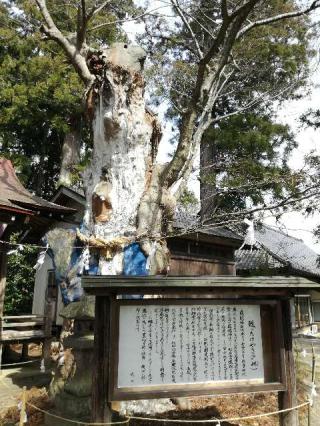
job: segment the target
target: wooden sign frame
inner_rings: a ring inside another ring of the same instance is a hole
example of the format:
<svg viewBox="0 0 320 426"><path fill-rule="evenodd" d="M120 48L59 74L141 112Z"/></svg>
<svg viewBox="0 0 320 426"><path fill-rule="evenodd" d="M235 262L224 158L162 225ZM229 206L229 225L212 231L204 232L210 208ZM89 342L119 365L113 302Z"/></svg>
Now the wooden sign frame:
<svg viewBox="0 0 320 426"><path fill-rule="evenodd" d="M112 401L157 398L167 398L187 396L210 395L265 391L286 391L285 358L281 304L280 300L258 299L219 299L211 298L195 299L185 298L181 299L163 298L150 299L130 300L115 299L111 300L111 320L110 325L111 337L110 342L109 385L108 400ZM118 388L119 338L120 307L128 305L133 306L158 305L202 305L208 305L260 305L260 309L265 383L253 383L232 385L215 382L142 386L123 388Z"/></svg>

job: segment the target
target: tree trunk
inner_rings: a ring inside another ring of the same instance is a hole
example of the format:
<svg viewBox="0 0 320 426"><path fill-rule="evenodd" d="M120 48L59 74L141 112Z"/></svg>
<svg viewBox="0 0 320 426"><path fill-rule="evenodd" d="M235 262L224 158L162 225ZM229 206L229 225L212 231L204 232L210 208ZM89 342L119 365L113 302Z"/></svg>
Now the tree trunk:
<svg viewBox="0 0 320 426"><path fill-rule="evenodd" d="M7 262L7 253L5 248L3 244L0 244L0 339L2 338L2 334L3 328L2 318L4 314L4 301L6 284ZM1 376L1 372L2 354L3 346L0 342L0 374Z"/></svg>
<svg viewBox="0 0 320 426"><path fill-rule="evenodd" d="M95 77L95 82L87 94L87 112L92 121L93 137L93 149L91 161L83 173L83 183L86 199L86 207L83 223L77 237L90 246L90 253L84 249L77 263L70 268L72 248L75 242L74 232L70 230L68 238L66 229L51 232L47 234L48 241L55 258L55 264L59 269L61 284L70 301L74 301L81 293L75 290L79 280L78 271L90 268L89 262L92 245L101 247L91 258L94 262L95 273L113 275L119 274L132 275L158 274L166 271L169 263L168 251L163 237L171 227L175 206L174 199L166 188L161 186L161 178L163 167L155 164L158 146L161 136L161 129L155 116L146 109L144 98L144 80L142 74L142 69L145 53L141 48L117 43L111 47L88 58L88 66ZM98 395L93 394L94 420L110 419L107 405L98 407L101 402ZM71 315L76 322L89 316L84 297L77 303L78 307ZM88 352L77 350L77 361L78 365L90 364ZM55 398L56 404L64 401L65 391L60 389ZM73 376L72 381L73 393L77 389L79 377ZM71 311L75 303L71 303L64 308L62 316L67 317L66 310ZM134 256L144 259L141 265ZM67 384L70 393L71 380ZM70 293L65 288L70 284ZM131 255L126 256L132 246Z"/></svg>
<svg viewBox="0 0 320 426"><path fill-rule="evenodd" d="M200 153L200 182L201 218L201 222L206 223L213 218L216 205L216 172L214 167L215 161L215 146L213 141L211 140L208 141L207 138L203 138L201 142Z"/></svg>
<svg viewBox="0 0 320 426"><path fill-rule="evenodd" d="M80 126L76 122L74 117L70 121L70 130L65 136L62 149L62 154L60 172L59 176L58 185L63 185L68 187L72 185L73 181L74 167L79 164L80 156L80 145L81 141Z"/></svg>
<svg viewBox="0 0 320 426"><path fill-rule="evenodd" d="M153 271L165 269L168 258L165 245L155 243L167 228L172 214L174 202L166 190L160 187L160 179L161 167L155 165L158 144L161 137L161 129L155 116L146 109L144 98L144 80L142 74L142 66L146 55L142 48L115 43L112 47L90 57L88 63L90 70L96 74L96 82L88 94L87 105L89 114L93 119L93 152L92 159L83 176L86 195L86 210L84 220L84 233L113 243L122 247L130 242L137 241L147 257L155 246L153 259L157 259L158 265ZM122 268L118 267L114 273L122 273ZM121 266L121 252L117 261Z"/></svg>

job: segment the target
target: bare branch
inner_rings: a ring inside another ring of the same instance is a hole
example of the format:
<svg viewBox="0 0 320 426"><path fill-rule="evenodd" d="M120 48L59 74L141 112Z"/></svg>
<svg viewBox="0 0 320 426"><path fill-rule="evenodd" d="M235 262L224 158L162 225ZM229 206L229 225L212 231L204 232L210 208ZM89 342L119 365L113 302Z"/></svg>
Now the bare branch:
<svg viewBox="0 0 320 426"><path fill-rule="evenodd" d="M298 195L294 196L295 195L290 195L286 197L280 201L273 204L269 206L259 206L248 209L242 211L228 212L227 217L237 217L255 213L261 211L268 211L278 209L281 207L296 203L312 197L319 196L319 187L318 182L317 184L309 187L301 191ZM226 214L219 214L214 216L216 218L222 218L226 216Z"/></svg>
<svg viewBox="0 0 320 426"><path fill-rule="evenodd" d="M127 22L135 21L145 16L150 15L154 12L158 10L163 8L167 8L167 6L160 6L156 8L145 12L131 18L128 18L120 20L116 20L107 22L100 24L88 29L88 32L91 32L107 26L115 24L119 24Z"/></svg>
<svg viewBox="0 0 320 426"><path fill-rule="evenodd" d="M93 7L92 8L87 14L87 18L88 20L90 19L95 15L102 11L111 1L112 0L108 0L104 2L99 6Z"/></svg>
<svg viewBox="0 0 320 426"><path fill-rule="evenodd" d="M192 39L195 44L198 54L199 58L202 59L203 57L203 53L201 49L195 34L192 29L186 17L182 11L179 4L178 5L178 0L171 0L173 6L176 10L182 21L186 27Z"/></svg>
<svg viewBox="0 0 320 426"><path fill-rule="evenodd" d="M309 13L319 8L320 8L320 1L318 0L312 2L312 4L308 7L304 9L298 11L281 14L268 18L263 19L255 22L253 22L241 29L237 35L237 39L241 38L242 36L254 28L261 26L267 25L283 20L298 17Z"/></svg>
<svg viewBox="0 0 320 426"><path fill-rule="evenodd" d="M260 0L250 0L235 11L227 18L224 19L220 29L219 33L211 46L204 59L204 62L207 63L219 52L220 47L224 44L223 61L223 66L228 59L230 53L237 35L241 27L254 7ZM228 29L232 21L233 23L231 29Z"/></svg>
<svg viewBox="0 0 320 426"><path fill-rule="evenodd" d="M86 33L87 21L86 8L86 4L85 0L81 0L81 7L80 5L78 6L77 21L77 48L80 52L85 42Z"/></svg>
<svg viewBox="0 0 320 426"><path fill-rule="evenodd" d="M274 99L274 100L281 96L282 94L292 89L297 83L298 82L295 82L290 85L286 86L282 91L277 90L273 94L273 96L271 91L266 93L265 93L257 98L254 99L246 104L242 107L232 112L216 117L212 120L212 123L216 123L223 120L235 115L240 114L256 105L265 103L266 101L267 95L270 95L268 99Z"/></svg>
<svg viewBox="0 0 320 426"><path fill-rule="evenodd" d="M75 68L80 77L84 82L87 86L91 85L95 78L93 74L91 74L87 66L85 57L81 54L77 47L68 40L57 27L54 22L47 7L45 0L35 0L43 17L45 22L41 29L47 37L55 41L63 48L69 59Z"/></svg>
<svg viewBox="0 0 320 426"><path fill-rule="evenodd" d="M173 158L164 171L162 178L163 185L170 187L178 180L184 167L185 163L188 163L193 156L192 151L200 144L202 136L211 123L209 105L213 106L216 99L214 95L216 89L220 88L219 82L222 71L227 63L238 33L250 12L259 0L250 0L242 6L238 8L231 18L224 19L222 23L219 31L209 50L199 63L197 79L195 87L188 112L182 118L179 141ZM209 63L214 57L218 57L218 63L215 70L210 69ZM197 120L198 116L199 107L203 107L203 115L207 118L202 121ZM211 100L206 102L204 106L201 105L205 96Z"/></svg>
<svg viewBox="0 0 320 426"><path fill-rule="evenodd" d="M214 38L214 34L199 21L196 17L189 14L190 13L185 12L185 14L189 16L192 19L200 26L202 30L208 34L211 38ZM211 19L207 17L201 9L200 12L200 13L206 17L206 18L210 20Z"/></svg>

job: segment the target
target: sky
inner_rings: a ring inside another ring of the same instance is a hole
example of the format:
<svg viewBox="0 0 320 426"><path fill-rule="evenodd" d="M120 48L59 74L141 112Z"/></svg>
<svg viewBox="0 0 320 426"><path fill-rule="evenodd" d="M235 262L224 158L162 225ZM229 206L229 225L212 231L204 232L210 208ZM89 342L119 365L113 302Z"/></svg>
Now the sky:
<svg viewBox="0 0 320 426"><path fill-rule="evenodd" d="M309 128L302 128L299 121L300 116L309 109L313 109L320 108L320 72L319 57L317 57L311 65L310 90L303 98L295 101L286 102L278 112L278 121L284 124L288 124L296 135L296 139L299 147L292 152L289 163L290 167L294 169L298 169L302 166L304 156L308 153L313 150L320 155L320 130L316 130ZM296 211L290 211L282 216L277 222L271 212L266 213L264 221L268 224L279 228L284 232L302 240L311 248L320 255L320 242L317 242L313 234L314 228L320 224L320 213L307 217ZM160 106L158 111L158 115L163 127L163 137L159 148L158 161L163 162L167 161L174 148L169 142L172 136L172 124L164 121L164 115L166 108L165 103ZM144 25L133 22L127 22L123 26L131 42L135 43L135 38L137 34L143 32ZM153 10L157 9L157 13L168 13L169 8L164 8L164 3L160 0L155 0L150 3L148 10ZM198 197L200 192L199 181L195 173L191 179L189 186L195 193ZM312 18L316 21L320 21L320 11ZM140 5L147 4L144 0L139 0L134 3ZM314 47L319 50L318 46Z"/></svg>
<svg viewBox="0 0 320 426"><path fill-rule="evenodd" d="M299 118L303 113L309 109L315 109L320 108L320 67L318 64L314 69L311 79L311 93L300 100L296 101L287 102L281 110L279 110L278 117L279 121L290 126L296 134L296 139L298 143L298 147L292 154L289 162L290 168L297 169L303 165L303 159L306 154L313 150L320 156L320 130L315 130L311 128L302 128L299 122ZM291 212L282 216L280 223L281 228L289 234L303 240L307 245L320 254L320 243L316 241L312 231L318 225L320 225L320 214L318 213L307 218L298 212ZM274 218L268 217L265 221L271 225L275 224Z"/></svg>

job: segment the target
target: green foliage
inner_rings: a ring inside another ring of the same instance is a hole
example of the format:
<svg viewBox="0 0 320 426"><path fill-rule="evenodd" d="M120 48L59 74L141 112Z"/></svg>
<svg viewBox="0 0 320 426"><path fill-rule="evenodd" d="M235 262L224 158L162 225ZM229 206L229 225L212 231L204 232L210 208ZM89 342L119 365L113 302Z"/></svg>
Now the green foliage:
<svg viewBox="0 0 320 426"><path fill-rule="evenodd" d="M34 284L35 269L33 269L37 259L37 249L27 246L21 251L18 250L18 254L12 254L8 256L7 280L5 297L4 310L5 315L9 315L30 314L32 307ZM17 241L17 234L11 240L11 242Z"/></svg>
<svg viewBox="0 0 320 426"><path fill-rule="evenodd" d="M0 37L1 41L0 56L0 88L1 92L0 105L0 134L1 152L12 160L14 164L19 170L25 184L39 195L51 196L59 169L60 161L60 153L64 137L69 128L68 120L71 115L81 119L82 110L81 103L82 86L76 74L71 67L65 60L62 52L52 43L44 43L41 39L40 34L22 30L23 19L11 14L7 6L3 4L0 7Z"/></svg>
<svg viewBox="0 0 320 426"><path fill-rule="evenodd" d="M11 159L20 172L20 177L26 186L38 195L48 198L52 196L58 177L60 166L61 149L65 135L70 131L71 122L76 123L81 130L81 153L86 156L91 145L90 127L85 118L83 103L83 85L71 64L67 61L64 53L55 42L44 40L39 30L41 21L39 12L33 1L16 0L0 3L0 142L1 154ZM131 0L110 3L110 5L93 19L89 27L87 42L96 47L124 39L122 31L114 22L124 17L126 13L133 10L133 4ZM60 0L46 2L59 28L64 31L72 33L76 31L77 0L67 2ZM93 27L107 21L111 24L92 32ZM87 8L95 2L87 1Z"/></svg>
<svg viewBox="0 0 320 426"><path fill-rule="evenodd" d="M211 147L209 156L206 160L207 167L202 173L202 184L206 185L208 189L217 193L215 199L216 209L226 212L232 210L245 208L248 202L252 205L257 205L263 203L266 196L270 199L280 199L289 190L292 180L292 174L287 165L288 154L297 146L292 134L287 126L274 123L270 117L262 114L247 113L232 116L222 122L217 126L210 129L205 136L203 143L207 143ZM228 188L227 192L222 190Z"/></svg>
<svg viewBox="0 0 320 426"><path fill-rule="evenodd" d="M309 29L308 17L300 17L257 28L250 32L237 42L232 51L232 56L225 66L223 76L229 75L229 80L220 93L212 111L215 122L208 130L202 141L203 151L200 176L202 187L206 187L206 206L211 213L242 209L249 205L262 204L267 201L283 199L289 191L295 191L291 182L294 177L287 164L289 154L296 146L294 136L288 127L277 123L277 109L283 102L301 97L301 88L306 88L309 71L309 60L315 53L308 44L314 35ZM179 126L184 112L189 103L194 89L198 62L194 41L189 32L183 27L178 19L175 27L166 26L164 20L154 18L148 22L146 35L141 39L153 53L153 64L148 72L149 84L158 105L163 98L169 102L168 117ZM195 0L191 2L185 2L185 12L189 19L189 23L201 49L206 52L218 27L215 20L220 18L221 1ZM250 22L294 10L297 5L296 1L271 0L257 5L250 17ZM209 65L214 69L214 61Z"/></svg>
<svg viewBox="0 0 320 426"><path fill-rule="evenodd" d="M197 205L198 201L198 200L193 192L187 189L181 194L179 201L182 205Z"/></svg>
<svg viewBox="0 0 320 426"><path fill-rule="evenodd" d="M245 100L258 100L262 96L260 102L267 103L269 107L274 100L270 101L267 96L270 92L276 96L277 101L283 101L298 96L298 89L305 85L309 71L308 60L315 52L309 48L309 42L314 35L309 29L307 17L277 22L267 26L257 28L246 35L236 43L232 51L232 56L225 68L225 75L232 71L232 76L219 98L224 105L227 96L229 107L235 109L243 106ZM197 65L199 59L196 55L194 42L189 32L181 24L178 18L175 26L167 26L164 20L157 18L149 18L147 24L147 32L141 39L151 53L153 64L153 70L149 71L150 81L150 90L155 89L154 94L166 98L172 102L171 114L178 117L188 101L195 85L195 75L193 70ZM202 49L206 51L216 33L218 26L214 19L220 19L220 0L194 0L185 4L190 18L190 25ZM250 17L252 21L274 15L289 12L295 9L297 3L293 0L285 1L271 0L258 5ZM215 64L209 64L214 68Z"/></svg>

